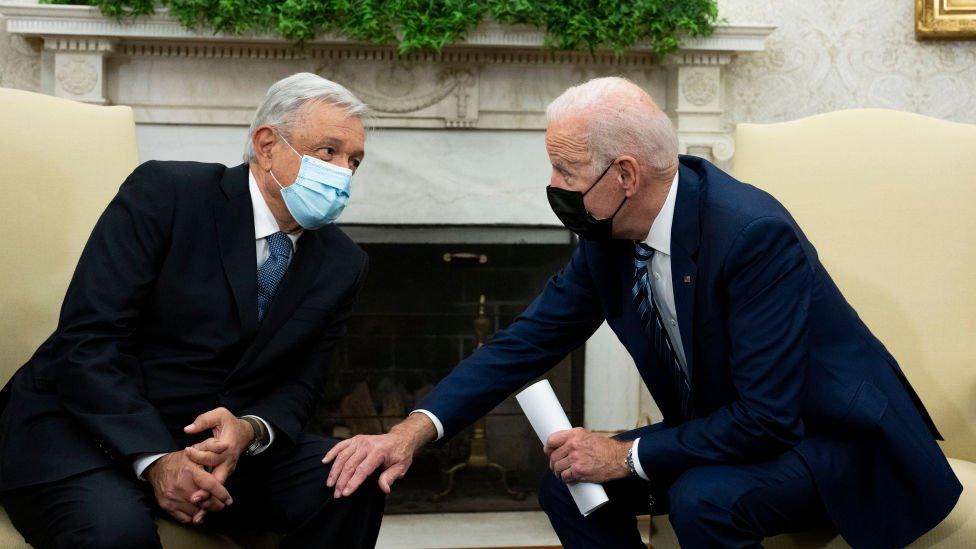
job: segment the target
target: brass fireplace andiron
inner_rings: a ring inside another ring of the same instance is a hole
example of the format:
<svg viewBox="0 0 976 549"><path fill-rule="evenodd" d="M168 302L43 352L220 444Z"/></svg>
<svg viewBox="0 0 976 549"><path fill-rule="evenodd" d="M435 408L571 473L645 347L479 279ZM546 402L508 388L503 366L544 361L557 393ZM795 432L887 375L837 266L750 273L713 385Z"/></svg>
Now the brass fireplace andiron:
<svg viewBox="0 0 976 549"><path fill-rule="evenodd" d="M437 501L451 494L455 486L455 477L457 472L463 469L493 469L499 471L501 478L501 482L508 496L516 500L521 500L526 497L526 493L512 489L508 481L508 471L501 465L488 460L486 445L486 423L483 417L474 424L469 455L466 461L455 465L444 472L447 477L447 486L445 490L432 496L432 501ZM479 311L474 320L474 326L476 349L483 345L491 326L491 322L486 313L486 297L482 294L480 298Z"/></svg>

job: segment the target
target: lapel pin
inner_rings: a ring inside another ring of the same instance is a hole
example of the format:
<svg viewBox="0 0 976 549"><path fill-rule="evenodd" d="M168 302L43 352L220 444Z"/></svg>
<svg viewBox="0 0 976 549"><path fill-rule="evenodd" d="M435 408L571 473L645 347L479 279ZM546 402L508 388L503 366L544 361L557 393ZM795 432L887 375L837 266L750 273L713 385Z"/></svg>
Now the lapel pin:
<svg viewBox="0 0 976 549"><path fill-rule="evenodd" d="M683 283L688 284L690 284L692 280L692 279L691 275L684 275L683 279Z"/></svg>

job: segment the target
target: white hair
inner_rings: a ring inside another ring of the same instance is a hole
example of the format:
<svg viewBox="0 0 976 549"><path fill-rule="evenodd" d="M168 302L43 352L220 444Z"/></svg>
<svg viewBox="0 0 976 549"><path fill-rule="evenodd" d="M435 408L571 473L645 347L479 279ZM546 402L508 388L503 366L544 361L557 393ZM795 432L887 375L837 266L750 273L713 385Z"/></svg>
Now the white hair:
<svg viewBox="0 0 976 549"><path fill-rule="evenodd" d="M620 77L601 77L569 88L549 105L546 112L547 122L570 116L581 116L587 128L586 142L591 154L592 168L595 173L604 169L613 159L622 155L631 155L654 169L663 171L673 167L677 161L678 149L678 137L669 117L662 111L644 91L627 79Z"/></svg>
<svg viewBox="0 0 976 549"><path fill-rule="evenodd" d="M349 116L358 118L366 125L370 112L370 108L343 86L315 74L306 72L294 74L278 81L270 87L250 126L244 153L244 162L250 162L254 157L253 134L261 125L268 125L277 128L287 139L294 124L300 121L299 115L304 108L310 105L320 103L335 105L344 109Z"/></svg>

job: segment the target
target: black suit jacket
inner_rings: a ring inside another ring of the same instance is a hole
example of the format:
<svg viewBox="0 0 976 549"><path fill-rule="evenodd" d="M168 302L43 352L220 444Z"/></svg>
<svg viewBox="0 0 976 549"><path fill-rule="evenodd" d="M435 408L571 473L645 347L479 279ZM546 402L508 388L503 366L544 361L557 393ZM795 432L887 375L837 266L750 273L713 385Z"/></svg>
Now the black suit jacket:
<svg viewBox="0 0 976 549"><path fill-rule="evenodd" d="M293 443L307 424L330 366L333 348L345 330L345 324L367 270L367 255L335 226L305 232L297 242L297 251L263 322L257 321L256 266L253 212L248 186L248 167L186 162L147 162L136 169L124 183L93 229L68 289L57 329L3 389L5 405L0 421L0 490L58 480L87 470L116 466L129 468L136 454L172 452L203 437L187 437L181 429L199 414L222 405L238 415L254 414L268 421L276 431L276 445Z"/></svg>

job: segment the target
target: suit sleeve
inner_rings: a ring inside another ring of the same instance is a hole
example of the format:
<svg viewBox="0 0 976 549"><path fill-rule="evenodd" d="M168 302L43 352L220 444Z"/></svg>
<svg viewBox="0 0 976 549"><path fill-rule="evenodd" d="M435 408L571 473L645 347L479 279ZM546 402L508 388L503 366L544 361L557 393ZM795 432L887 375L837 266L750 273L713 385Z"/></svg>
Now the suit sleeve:
<svg viewBox="0 0 976 549"><path fill-rule="evenodd" d="M811 297L812 269L792 226L783 220L770 217L756 220L744 228L731 247L724 267L728 304L727 326L730 340L732 381L738 394L738 399L707 416L693 419L673 428L659 430L641 437L638 456L649 477L676 475L693 466L757 460L780 453L797 444L805 433L800 413L808 353L808 315Z"/></svg>
<svg viewBox="0 0 976 549"><path fill-rule="evenodd" d="M293 376L276 386L268 393L244 408L238 415L252 415L260 418L273 426L276 438L280 435L290 444L294 444L306 426L322 394L325 383L325 376L330 372L336 345L346 333L348 320L368 273L368 259L364 254L363 263L358 276L327 325L323 329L314 347L301 357L301 363Z"/></svg>
<svg viewBox="0 0 976 549"><path fill-rule="evenodd" d="M557 275L550 279L540 295L509 327L499 332L486 344L456 366L417 407L435 415L442 423L445 437L449 438L487 413L520 387L549 370L568 354L587 340L603 322L604 316L585 258L585 245L579 245L567 266Z"/></svg>
<svg viewBox="0 0 976 549"><path fill-rule="evenodd" d="M175 197L171 186L159 183L162 176L152 162L139 167L128 177L97 223L85 247L65 297L58 330L52 345L51 365L60 404L92 437L93 441L116 459L131 458L137 454L172 452L177 449L157 410L145 397L142 390L138 343L140 316L148 300L168 248Z"/></svg>

